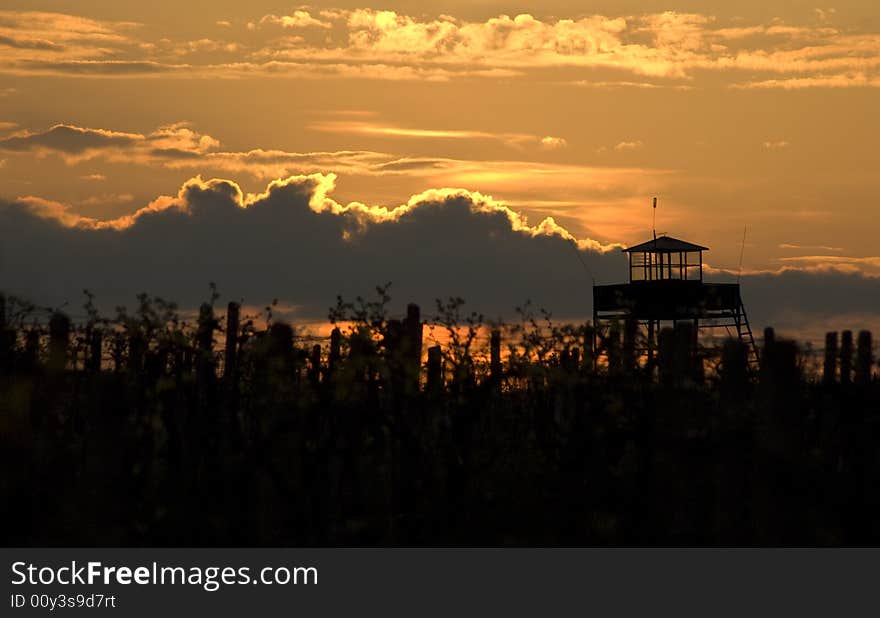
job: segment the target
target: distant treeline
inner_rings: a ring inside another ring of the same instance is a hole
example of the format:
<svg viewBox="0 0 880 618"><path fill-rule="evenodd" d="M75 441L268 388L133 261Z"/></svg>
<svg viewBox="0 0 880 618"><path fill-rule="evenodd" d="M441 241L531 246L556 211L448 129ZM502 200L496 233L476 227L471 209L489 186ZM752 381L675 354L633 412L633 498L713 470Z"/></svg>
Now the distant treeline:
<svg viewBox="0 0 880 618"><path fill-rule="evenodd" d="M232 302L219 316L210 299L189 324L172 303L142 295L137 310L103 318L88 294L83 318L75 324L63 311L52 311L46 324L35 319L34 306L0 295L0 511L5 522L2 541L6 546L503 545L843 545L880 543L880 397L870 333L828 333L822 374L807 372L799 347L766 331L758 365L743 342L731 339L712 349L701 346L688 323L661 331L655 347L630 323L595 331L591 325L555 325L548 315L523 307L517 324L492 323L465 310L462 299L440 301L427 321L414 304L400 320L390 316L388 287L379 287L375 299L338 300L328 317L337 327L328 339L310 340L267 312L264 328ZM443 345L424 349L425 328L442 330Z"/></svg>

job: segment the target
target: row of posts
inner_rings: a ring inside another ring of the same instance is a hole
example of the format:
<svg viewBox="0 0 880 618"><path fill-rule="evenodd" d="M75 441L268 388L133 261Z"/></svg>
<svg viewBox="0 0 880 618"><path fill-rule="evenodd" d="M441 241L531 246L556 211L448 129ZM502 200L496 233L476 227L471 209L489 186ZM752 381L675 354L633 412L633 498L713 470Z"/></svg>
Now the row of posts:
<svg viewBox="0 0 880 618"><path fill-rule="evenodd" d="M849 384L853 382L863 384L871 381L871 373L874 362L873 352L872 335L870 331L865 330L859 331L856 345L854 350L853 331L845 330L840 333L840 340L838 344L838 332L827 332L825 339L825 348L823 368L823 382L828 383L834 383L839 379L840 384Z"/></svg>
<svg viewBox="0 0 880 618"><path fill-rule="evenodd" d="M828 332L825 337L823 383L862 384L870 382L874 361L871 331L861 330L855 340L851 330ZM394 367L393 375L400 376L397 387L411 393L418 388L421 368L423 327L418 305L409 304L405 320L390 320L385 343ZM657 365L660 383L678 382L682 379L701 380L702 363L697 352L697 332L692 323L680 322L673 328L662 328L657 339ZM609 376L625 375L637 366L637 323L628 319L621 329L613 326L604 342ZM213 353L213 334L216 324L212 306L205 304L200 309L195 355L196 373L204 379L214 372ZM48 370L62 371L67 363L67 348L72 328L70 318L57 311L49 320ZM227 307L224 353L224 377L228 382L236 379L239 366L240 305L232 301ZM315 344L308 355L310 381L317 382L322 374L331 374L341 359L341 332L335 328L331 335L326 371L322 369L322 347ZM594 329L589 326L585 329L583 347L566 350L560 359L564 368L589 372L595 367ZM795 364L794 350L787 350L787 342L776 341L773 328L764 331L764 357L761 364L763 372ZM730 339L722 348L721 368L730 377L748 374L749 353L744 342ZM426 385L429 392L439 391L444 385L442 349L438 345L428 348ZM8 366L15 343L15 333L6 322L5 297L0 293L0 368ZM500 329L490 332L489 380L499 384L503 373ZM87 371L97 372L101 369L103 345L101 331L87 333L88 351L84 365ZM135 371L143 369L146 344L135 334L128 341L128 369ZM39 333L29 330L25 337L25 358L33 358L35 364L39 353ZM270 338L288 339L279 330L288 331L292 347L292 331L289 326L276 324L269 334ZM192 355L182 351L176 365L192 366ZM648 363L654 363L653 341L648 341Z"/></svg>

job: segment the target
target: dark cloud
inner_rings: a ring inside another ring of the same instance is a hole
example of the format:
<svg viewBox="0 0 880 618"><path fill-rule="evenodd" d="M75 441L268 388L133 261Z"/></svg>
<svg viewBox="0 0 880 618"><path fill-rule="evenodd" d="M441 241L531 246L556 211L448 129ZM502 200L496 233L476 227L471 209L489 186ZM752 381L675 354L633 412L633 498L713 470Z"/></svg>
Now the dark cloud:
<svg viewBox="0 0 880 618"><path fill-rule="evenodd" d="M578 260L577 251L599 284L625 280L625 261L621 253L577 249L574 241L551 220L529 228L512 212L480 194L448 190L428 191L395 210L357 205L343 206L328 198L334 177L315 174L271 183L265 193L247 198L233 181L191 179L175 197L161 198L132 217L104 223L75 216L57 205L32 199L0 203L0 226L5 240L0 247L0 279L7 290L46 305L79 304L83 287L93 290L106 306L130 302L142 290L192 305L204 299L209 281L216 281L224 297L258 305L277 298L297 307L302 318L322 319L336 297L370 293L374 286L391 280L397 305L413 300L431 308L434 298L460 294L471 307L490 316L512 316L514 308L528 298L562 318L585 318L591 314L591 281ZM878 280L854 274L787 272L743 277L744 296L755 328L771 323L784 327L789 315L813 315L816 320L847 313L872 313L880 303Z"/></svg>
<svg viewBox="0 0 880 618"><path fill-rule="evenodd" d="M38 149L46 149L69 154L79 154L89 150L108 148L116 148L130 146L138 142L143 136L131 134L59 124L43 132L24 135L19 135L0 140L0 150L15 151L22 151Z"/></svg>
<svg viewBox="0 0 880 618"><path fill-rule="evenodd" d="M561 313L589 314L590 282L577 258L574 241L537 232L536 228L516 230L507 210L478 195L465 192L428 192L396 212L364 207L342 207L322 196L332 187L332 177L315 176L271 184L268 191L243 205L239 187L228 181L190 181L178 195L138 214L132 222L117 222L115 227L97 227L94 221L70 219L23 202L5 203L0 209L0 229L16 231L0 250L0 276L7 290L46 304L79 303L82 288L92 289L104 303L130 302L137 292L146 291L191 305L204 297L208 281L215 281L225 295L259 305L276 297L300 307L304 316L322 318L338 293L349 297L370 292L376 284L392 281L395 298L402 303L413 300L431 307L434 298L460 294L475 308L490 314L510 314L515 306L530 298ZM621 254L582 253L596 277L613 281L624 274Z"/></svg>
<svg viewBox="0 0 880 618"><path fill-rule="evenodd" d="M773 325L784 329L791 328L808 330L812 335L820 335L823 329L834 330L842 327L839 323L842 316L858 316L859 329L877 326L860 320L873 321L880 303L880 279L853 272L843 272L835 270L803 270L789 269L776 274L751 275L742 277L742 294L753 324L758 326ZM733 276L715 278L719 281L736 281Z"/></svg>

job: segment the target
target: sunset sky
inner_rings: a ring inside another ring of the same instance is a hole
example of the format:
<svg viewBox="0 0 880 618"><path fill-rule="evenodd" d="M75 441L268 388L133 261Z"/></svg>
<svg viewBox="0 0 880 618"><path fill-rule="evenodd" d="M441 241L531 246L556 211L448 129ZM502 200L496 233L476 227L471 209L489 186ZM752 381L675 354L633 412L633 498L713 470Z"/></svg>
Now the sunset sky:
<svg viewBox="0 0 880 618"><path fill-rule="evenodd" d="M820 321L844 314L858 320L879 306L880 252L877 247L880 147L880 10L871 2L842 0L828 6L803 1L661 2L655 0L504 2L500 1L392 2L373 7L342 0L304 6L273 1L151 2L6 0L0 13L0 187L0 285L43 302L79 302L72 292L88 286L110 299L144 289L188 300L183 287L215 279L228 294L258 303L280 296L309 314L332 303L335 294L391 280L409 295L459 293L491 307L529 295L566 315L577 314L571 286L589 286L571 248L576 242L596 280L610 283L622 273L617 247L651 237L651 196L658 195L657 230L708 246L708 272L738 272L744 226L744 295L751 294L761 318L799 324L797 316L770 310L796 295L798 311ZM397 257L413 266L406 273L388 265Z"/></svg>

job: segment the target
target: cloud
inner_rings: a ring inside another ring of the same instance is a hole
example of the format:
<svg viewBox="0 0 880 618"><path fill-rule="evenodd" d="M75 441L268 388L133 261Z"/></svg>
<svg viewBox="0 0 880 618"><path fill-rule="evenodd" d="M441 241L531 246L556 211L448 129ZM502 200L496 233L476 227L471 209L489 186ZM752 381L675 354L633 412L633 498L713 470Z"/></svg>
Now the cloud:
<svg viewBox="0 0 880 618"><path fill-rule="evenodd" d="M207 37L178 41L165 36L150 38L138 24L97 20L59 13L0 11L0 46L4 47L0 72L17 75L42 74L117 78L150 76L220 78L264 76L315 79L360 79L449 81L462 78L519 79L545 71L555 80L593 87L694 88L696 84L718 84L706 75L722 75L722 83L738 88L876 87L880 84L874 75L880 66L880 33L870 31L865 23L842 29L829 24L830 11L820 12L812 23L790 23L779 19L750 23L740 19L722 19L706 14L672 12L623 16L595 15L573 18L541 19L530 14L500 15L479 22L453 16L417 17L394 11L327 9L314 14L303 8L286 15L269 14L247 24L246 32L230 30L226 19L214 22L228 31L221 42Z"/></svg>
<svg viewBox="0 0 880 618"><path fill-rule="evenodd" d="M736 89L768 89L799 90L817 88L832 88L830 89L880 87L880 78L869 76L861 72L780 79L772 79L734 84L731 86Z"/></svg>
<svg viewBox="0 0 880 618"><path fill-rule="evenodd" d="M794 256L779 258L779 261L787 265L794 265L802 270L824 272L839 272L868 274L874 277L880 277L880 257L876 256L858 257L835 255L807 255L803 256Z"/></svg>
<svg viewBox="0 0 880 618"><path fill-rule="evenodd" d="M541 147L547 150L554 150L564 148L567 146L567 142L564 138L551 136L544 136L540 141Z"/></svg>
<svg viewBox="0 0 880 618"><path fill-rule="evenodd" d="M104 21L73 15L49 12L0 10L0 48L4 48L1 66L9 68L23 61L44 61L63 57L68 60L80 60L107 56L112 48L114 52L135 51L136 41L130 34L139 26L133 22Z"/></svg>
<svg viewBox="0 0 880 618"><path fill-rule="evenodd" d="M682 84L659 83L644 81L638 81L616 80L611 81L591 80L585 80L581 80L567 81L562 83L569 86L584 88L601 89L607 89L611 90L632 88L633 89L655 90L664 89L670 89L686 91L695 89L692 85Z"/></svg>
<svg viewBox="0 0 880 618"><path fill-rule="evenodd" d="M401 303L413 299L430 308L434 296L465 295L477 308L494 313L508 312L529 297L562 311L588 312L590 291L577 255L578 250L597 279L614 280L623 275L623 255L585 239L576 239L550 217L533 225L520 214L488 196L459 189L429 189L396 207L369 206L356 202L342 205L331 198L335 177L318 174L273 181L264 192L246 195L234 181L191 179L173 196L160 197L131 215L104 222L77 215L63 204L28 196L0 206L0 227L19 230L16 238L0 247L0 275L8 291L23 294L39 302L77 301L83 288L92 289L108 305L129 300L142 289L187 303L198 302L208 281L216 281L224 293L257 304L277 296L301 307L302 316L322 318L338 293L349 295L369 292L373 285L391 280Z"/></svg>
<svg viewBox="0 0 880 618"><path fill-rule="evenodd" d="M615 145L613 149L618 152L623 152L640 150L644 147L644 143L640 140L635 140L633 141L624 141L619 143Z"/></svg>
<svg viewBox="0 0 880 618"><path fill-rule="evenodd" d="M778 248L785 250L814 250L838 252L844 251L843 247L836 247L821 245L803 245L787 243L778 244Z"/></svg>
<svg viewBox="0 0 880 618"><path fill-rule="evenodd" d="M353 134L406 138L453 140L496 140L512 146L521 146L531 143L550 149L565 146L565 139L551 136L543 137L531 134L503 132L493 132L473 130L459 130L412 128L402 127L374 122L329 120L313 122L306 126L311 130L330 133Z"/></svg>
<svg viewBox="0 0 880 618"><path fill-rule="evenodd" d="M374 284L392 281L397 311L409 300L430 308L434 298L461 294L473 308L492 316L512 317L513 308L529 298L561 318L586 319L591 315L591 275L600 283L622 282L626 279L625 260L617 248L574 236L550 217L532 224L519 213L487 195L458 189L429 189L396 207L369 206L358 202L343 204L333 201L334 175L313 174L272 181L262 193L247 194L232 180L192 178L173 196L162 196L128 216L102 221L75 214L67 205L33 196L0 203L0 228L17 230L0 245L0 275L5 291L23 295L43 305L77 304L85 287L94 291L105 307L131 302L141 290L192 306L204 299L208 282L215 281L226 297L259 306L274 297L296 309L296 320L321 320L337 295L368 294ZM880 303L879 279L850 270L851 265L868 266L880 274L880 257L849 258L819 255L798 258L777 272L743 274L743 294L753 325L791 326L795 316L819 329L834 328L830 321L844 315L869 315ZM714 281L734 281L735 275L707 268L707 273ZM578 257L587 265L590 277L585 274Z"/></svg>
<svg viewBox="0 0 880 618"><path fill-rule="evenodd" d="M572 207L568 216L606 239L617 237L633 224L631 209L633 200L668 184L671 171L661 169L563 164L526 160L473 160L438 157L405 157L385 152L362 150L303 152L257 149L245 151L222 151L218 140L183 123L162 126L148 134L56 124L45 131L22 132L0 141L0 153L8 152L18 157L56 155L72 166L89 164L89 173L95 160L103 160L116 164L137 165L224 175L247 174L261 181L294 175L330 172L352 176L375 177L389 176L406 177L415 189L422 186L457 186L496 192L522 203L560 199L560 191L581 206L590 205L590 210ZM566 144L560 138L503 133L467 137L477 139L500 139L503 134L513 147L533 143L538 149L561 148ZM454 139L464 139L456 133Z"/></svg>
<svg viewBox="0 0 880 618"><path fill-rule="evenodd" d="M292 14L280 16L274 15L266 15L260 20L260 24L272 24L279 25L285 28L304 28L315 27L325 29L329 29L333 27L332 23L314 18L308 11L302 10L295 10Z"/></svg>
<svg viewBox="0 0 880 618"><path fill-rule="evenodd" d="M144 135L118 132L101 129L94 129L60 124L40 133L32 133L26 132L8 137L0 140L0 149L7 151L18 151L41 150L55 151L69 155L81 156L87 153L117 147L129 146L144 139Z"/></svg>
<svg viewBox="0 0 880 618"><path fill-rule="evenodd" d="M129 193L102 193L104 194L94 195L79 201L78 204L82 206L93 206L111 204L126 204L134 201L134 196Z"/></svg>
<svg viewBox="0 0 880 618"><path fill-rule="evenodd" d="M0 47L4 46L21 49L36 50L47 50L60 51L65 49L63 45L60 45L47 40L39 39L17 38L0 35Z"/></svg>
<svg viewBox="0 0 880 618"><path fill-rule="evenodd" d="M788 149L790 145L789 141L782 140L777 141L764 141L762 145L765 150L774 151L779 151Z"/></svg>
<svg viewBox="0 0 880 618"><path fill-rule="evenodd" d="M35 152L39 154L57 153L70 163L75 163L101 157L112 160L137 160L141 162L201 155L219 146L219 141L210 136L198 133L184 123L161 126L149 134L126 132L64 124L57 124L44 131L38 132L25 131L0 139L0 151L13 152Z"/></svg>
<svg viewBox="0 0 880 618"><path fill-rule="evenodd" d="M814 12L820 22L826 23L832 20L836 13L836 8L815 8Z"/></svg>
<svg viewBox="0 0 880 618"><path fill-rule="evenodd" d="M385 152L366 150L300 152L260 149L237 151L222 150L217 139L183 123L175 123L144 133L58 124L43 131L23 131L0 141L0 154L7 153L19 160L34 165L40 162L27 159L58 156L69 166L82 168L76 172L80 177L92 175L99 160L120 165L218 175L247 175L261 182L288 176L330 172L364 180L394 176L392 185L411 192L426 186L462 187L494 193L523 206L530 214L537 215L546 204L554 203L559 207L542 213L546 216L559 216L580 232L608 242L632 235L643 227L635 213L645 196L670 185L676 172L664 169L607 165L583 165L531 160L527 157L500 159L470 159L406 156ZM519 155L527 151L521 146L532 144L536 150L559 149L566 145L560 138L503 133L487 138L467 136L476 139L500 139L504 134ZM143 194L128 189L117 174L112 190L116 193Z"/></svg>

